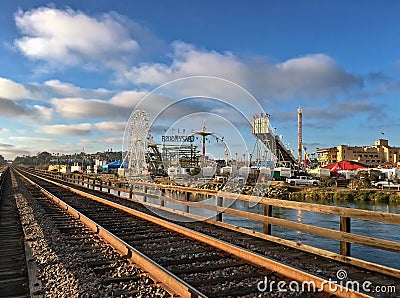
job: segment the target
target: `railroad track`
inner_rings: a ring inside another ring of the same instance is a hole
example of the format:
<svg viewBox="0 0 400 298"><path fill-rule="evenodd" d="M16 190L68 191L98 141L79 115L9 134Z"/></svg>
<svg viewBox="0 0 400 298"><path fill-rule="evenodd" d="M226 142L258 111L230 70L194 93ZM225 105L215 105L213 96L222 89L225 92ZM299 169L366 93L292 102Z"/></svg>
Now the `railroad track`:
<svg viewBox="0 0 400 298"><path fill-rule="evenodd" d="M170 297L168 293L157 285L144 271L133 265L125 258L79 221L46 197L36 188L25 181L25 184L11 172L14 184L14 192L21 217L21 223L24 230L26 239L32 251L30 261L37 264L38 268L29 275L32 280L37 276L36 284L31 284L31 295L26 283L17 283L15 279L8 279L0 280L0 297L108 297ZM25 264L18 263L15 270L21 270ZM18 215L18 210L14 209L13 216ZM6 267L11 271L11 266L7 262ZM9 239L8 235L3 235Z"/></svg>
<svg viewBox="0 0 400 298"><path fill-rule="evenodd" d="M184 223L188 227L195 230L201 230L203 234L192 232L191 238L211 241L213 245L209 245L183 237L181 233L171 231L176 226L166 224L168 229L162 228L156 224L160 219L153 217L153 222L133 217L126 212L129 208L119 207L123 210L112 209L100 202L100 198L95 201L88 200L59 187L48 181L44 181L34 176L26 174L31 180L39 184L54 196L61 198L68 204L101 226L117 236L131 247L135 247L139 252L154 260L168 272L189 286L189 291L192 295L216 297L233 296L241 296L256 297L261 294L260 287L266 279L276 285L280 281L287 285L294 280L313 281L319 290L322 281L334 278L339 269L351 272L353 280L365 278L365 274L377 284L398 285L398 280L352 267L347 267L340 263L325 259L319 260L316 256L285 247L260 239L256 240L251 237L203 223ZM94 191L90 191L100 197L104 197L121 205L149 213L148 209L134 202ZM269 289L267 296L299 296L299 291L278 292L275 286ZM340 288L333 294L345 297L367 296ZM322 292L314 293L307 292L303 295L326 297L330 295ZM223 238L224 242L219 241L206 235L207 233L219 238ZM78 186L85 197L91 196L82 192L82 188ZM295 270L294 265L302 270ZM139 211L129 211L134 214ZM83 192L89 192L87 188Z"/></svg>
<svg viewBox="0 0 400 298"><path fill-rule="evenodd" d="M9 171L7 170L1 175L0 184L0 257L0 297L29 297L30 293L29 289L28 270L26 263L24 240L24 236L19 217L16 202L10 191L12 186Z"/></svg>

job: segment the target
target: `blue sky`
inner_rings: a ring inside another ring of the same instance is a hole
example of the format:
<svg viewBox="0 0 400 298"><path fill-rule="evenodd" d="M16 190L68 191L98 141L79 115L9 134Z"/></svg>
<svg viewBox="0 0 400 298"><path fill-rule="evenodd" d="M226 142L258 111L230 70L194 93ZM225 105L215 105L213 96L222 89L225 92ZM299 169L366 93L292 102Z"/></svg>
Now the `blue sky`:
<svg viewBox="0 0 400 298"><path fill-rule="evenodd" d="M399 1L252 1L245 3L241 1L0 1L0 154L12 160L16 155L33 154L43 151L66 153L91 152L110 149L120 150L125 125L136 104L149 92L163 84L189 76L210 76L228 80L248 90L271 116L271 124L291 149L296 150L297 139L296 110L300 105L303 109L303 140L310 153L316 148L345 144L366 145L383 136L394 146L400 146L398 97L400 92L400 24L398 19ZM197 130L208 115L207 127L229 140L232 120L225 116L230 113L230 107L219 104L211 105L205 100L197 99L173 108L154 124L153 131L155 136L167 122ZM232 90L226 90L218 84L212 87L189 84L179 90L179 96L211 95L242 109L247 116L257 110L247 104ZM160 112L169 101L162 97L172 95L159 93L144 109ZM237 139L233 136L230 144L235 147Z"/></svg>

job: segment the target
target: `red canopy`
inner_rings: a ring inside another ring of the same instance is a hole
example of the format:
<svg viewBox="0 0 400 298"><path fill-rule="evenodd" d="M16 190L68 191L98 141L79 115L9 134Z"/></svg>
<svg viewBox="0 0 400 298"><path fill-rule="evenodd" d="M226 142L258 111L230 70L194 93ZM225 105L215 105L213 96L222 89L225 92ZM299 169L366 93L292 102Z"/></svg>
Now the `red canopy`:
<svg viewBox="0 0 400 298"><path fill-rule="evenodd" d="M359 163L350 161L341 161L324 167L326 169L331 169L329 170L333 173L336 173L341 170L350 170L363 169L367 167Z"/></svg>

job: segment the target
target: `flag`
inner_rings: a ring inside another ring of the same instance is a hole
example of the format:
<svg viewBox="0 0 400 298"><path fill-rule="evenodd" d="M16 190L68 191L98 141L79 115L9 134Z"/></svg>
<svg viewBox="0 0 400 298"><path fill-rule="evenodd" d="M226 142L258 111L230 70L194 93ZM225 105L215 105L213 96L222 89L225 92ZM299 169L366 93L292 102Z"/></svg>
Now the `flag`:
<svg viewBox="0 0 400 298"><path fill-rule="evenodd" d="M384 135L384 132L381 132L382 135Z"/></svg>

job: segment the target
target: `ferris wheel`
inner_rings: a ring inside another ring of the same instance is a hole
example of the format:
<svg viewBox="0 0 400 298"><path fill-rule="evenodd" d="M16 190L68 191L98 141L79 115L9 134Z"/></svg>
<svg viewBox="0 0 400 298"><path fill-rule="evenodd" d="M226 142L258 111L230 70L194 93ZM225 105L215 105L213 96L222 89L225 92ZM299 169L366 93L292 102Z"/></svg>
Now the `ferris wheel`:
<svg viewBox="0 0 400 298"><path fill-rule="evenodd" d="M126 176L129 182L140 177L144 174L147 169L146 156L146 152L148 143L149 129L149 120L146 112L144 111L136 110L131 116L128 124L127 139L126 141L127 145L127 154L126 159L128 163L127 174Z"/></svg>

